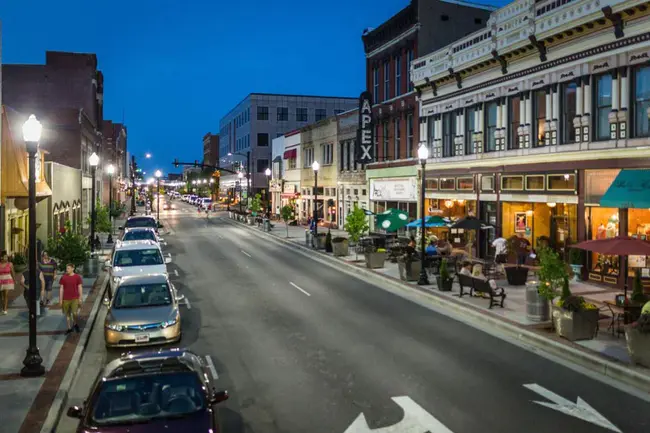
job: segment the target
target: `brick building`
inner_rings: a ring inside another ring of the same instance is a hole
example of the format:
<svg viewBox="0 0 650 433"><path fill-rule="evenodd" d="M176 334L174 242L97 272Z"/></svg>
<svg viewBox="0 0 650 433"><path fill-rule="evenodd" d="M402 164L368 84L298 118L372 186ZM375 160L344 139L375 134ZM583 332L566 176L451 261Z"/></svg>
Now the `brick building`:
<svg viewBox="0 0 650 433"><path fill-rule="evenodd" d="M115 170L112 177L113 183L113 200L124 201L125 197L120 190L120 185L126 182L126 165L127 167L126 152L127 128L121 123L114 123L108 119L103 122L103 142L101 158L104 168L110 164L114 166ZM107 173L104 173L103 184L103 203L109 203L109 182L110 178Z"/></svg>
<svg viewBox="0 0 650 433"><path fill-rule="evenodd" d="M215 166L219 158L219 135L208 133L203 136L203 163L209 165Z"/></svg>

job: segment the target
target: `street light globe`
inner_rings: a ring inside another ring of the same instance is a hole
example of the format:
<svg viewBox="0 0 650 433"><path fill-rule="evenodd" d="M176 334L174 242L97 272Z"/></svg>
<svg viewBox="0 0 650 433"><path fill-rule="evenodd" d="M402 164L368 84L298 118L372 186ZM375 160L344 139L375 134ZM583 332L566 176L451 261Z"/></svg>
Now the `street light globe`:
<svg viewBox="0 0 650 433"><path fill-rule="evenodd" d="M207 181L208 180L204 179L202 181L203 184L207 183Z"/></svg>
<svg viewBox="0 0 650 433"><path fill-rule="evenodd" d="M232 153L230 152L229 151L227 155L229 156L232 156Z"/></svg>
<svg viewBox="0 0 650 433"><path fill-rule="evenodd" d="M426 145L422 144L418 149L418 159L422 162L426 162L429 156L429 151Z"/></svg>
<svg viewBox="0 0 650 433"><path fill-rule="evenodd" d="M107 174L112 175L114 174L115 170L115 168L113 164L109 164L106 168L106 170Z"/></svg>
<svg viewBox="0 0 650 433"><path fill-rule="evenodd" d="M214 179L210 179L210 182L208 183L213 184L214 183Z"/></svg>
<svg viewBox="0 0 650 433"><path fill-rule="evenodd" d="M265 174L267 177L271 175L271 171L270 168L266 168L265 173Z"/></svg>
<svg viewBox="0 0 650 433"><path fill-rule="evenodd" d="M162 176L162 172L160 170L156 170L154 174L154 175L156 178L160 178Z"/></svg>
<svg viewBox="0 0 650 433"><path fill-rule="evenodd" d="M145 156L145 158L149 159L149 157L150 159L152 155L150 153L146 153Z"/></svg>
<svg viewBox="0 0 650 433"><path fill-rule="evenodd" d="M320 166L321 165L317 162L319 161L315 161L312 163L312 167L313 171L317 172L319 170Z"/></svg>
<svg viewBox="0 0 650 433"><path fill-rule="evenodd" d="M42 125L32 113L27 120L23 125L22 129L23 133L23 138L25 142L39 142L40 140L42 129Z"/></svg>
<svg viewBox="0 0 650 433"><path fill-rule="evenodd" d="M99 162L99 157L94 151L89 158L89 162L92 167L94 167L98 166Z"/></svg>
<svg viewBox="0 0 650 433"><path fill-rule="evenodd" d="M195 185L196 185L196 180L192 180L192 184Z"/></svg>
<svg viewBox="0 0 650 433"><path fill-rule="evenodd" d="M239 179L243 178L243 174L242 172L238 172L237 176L239 177L237 178L241 178Z"/></svg>

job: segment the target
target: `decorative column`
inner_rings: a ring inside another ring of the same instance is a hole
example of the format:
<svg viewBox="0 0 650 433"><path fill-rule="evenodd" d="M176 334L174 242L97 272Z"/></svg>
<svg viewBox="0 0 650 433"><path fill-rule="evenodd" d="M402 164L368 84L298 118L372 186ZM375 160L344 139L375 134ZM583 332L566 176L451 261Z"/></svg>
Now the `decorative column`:
<svg viewBox="0 0 650 433"><path fill-rule="evenodd" d="M442 114L436 114L435 117L435 121L434 134L435 138L434 143L434 158L442 158Z"/></svg>
<svg viewBox="0 0 650 433"><path fill-rule="evenodd" d="M526 93L522 93L520 97L519 110L519 126L517 132L517 138L518 142L513 144L513 148L517 148L520 149L525 147L525 143L524 136L525 126L526 106L525 101Z"/></svg>
<svg viewBox="0 0 650 433"><path fill-rule="evenodd" d="M551 144L551 136L552 106L551 90L551 86L546 87L545 108L545 145L548 146Z"/></svg>
<svg viewBox="0 0 650 433"><path fill-rule="evenodd" d="M483 144L484 136L484 104L482 104L477 111L478 122L477 123L478 127L476 143L475 153L482 153L484 148Z"/></svg>
<svg viewBox="0 0 650 433"><path fill-rule="evenodd" d="M460 156L464 155L464 118L463 109L458 109L456 116L456 126L455 149L455 155Z"/></svg>
<svg viewBox="0 0 650 433"><path fill-rule="evenodd" d="M587 75L589 76L582 77L583 85L584 111L583 115L581 119L582 133L582 142L590 142L590 135L591 109L592 93L590 87L591 76Z"/></svg>
<svg viewBox="0 0 650 433"><path fill-rule="evenodd" d="M576 115L573 120L573 125L575 133L575 142L579 143L581 140L581 119L584 110L582 81L581 78L577 78L576 101Z"/></svg>
<svg viewBox="0 0 650 433"><path fill-rule="evenodd" d="M506 146L508 134L509 125L508 124L509 115L508 110L508 97L502 97L500 108L502 113L501 118L501 133L500 131L501 139L501 144L499 149L502 151L506 150Z"/></svg>
<svg viewBox="0 0 650 433"><path fill-rule="evenodd" d="M557 83L552 85L552 120L551 143L553 145L558 145L558 134L559 112L559 87Z"/></svg>
<svg viewBox="0 0 650 433"><path fill-rule="evenodd" d="M532 96L534 92L530 91L526 93L526 99L525 103L526 109L526 113L524 134L524 147L527 148L534 147L531 145L532 117L533 112L532 107Z"/></svg>
<svg viewBox="0 0 650 433"><path fill-rule="evenodd" d="M614 68L611 72L612 76L612 107L611 111L608 116L610 127L610 139L613 140L617 139L618 135L617 127L618 121L619 101L620 97L619 88L619 83L618 70Z"/></svg>
<svg viewBox="0 0 650 433"><path fill-rule="evenodd" d="M497 102L496 115L496 127L494 132L495 136L495 143L496 151L500 150L500 133L502 122L502 121L501 101L499 97L496 101Z"/></svg>
<svg viewBox="0 0 650 433"><path fill-rule="evenodd" d="M620 70L620 109L618 113L618 129L619 133L618 138L621 139L626 139L627 137L628 104L629 100L629 89L628 68L623 66Z"/></svg>

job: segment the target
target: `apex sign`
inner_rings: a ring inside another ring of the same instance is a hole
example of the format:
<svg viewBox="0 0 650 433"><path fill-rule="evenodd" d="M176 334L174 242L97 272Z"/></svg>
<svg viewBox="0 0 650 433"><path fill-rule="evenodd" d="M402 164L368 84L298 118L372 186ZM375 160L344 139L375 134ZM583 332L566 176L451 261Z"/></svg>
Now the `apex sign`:
<svg viewBox="0 0 650 433"><path fill-rule="evenodd" d="M359 100L359 116L356 145L355 148L356 162L363 164L373 163L375 159L374 150L374 126L372 118L372 96L370 92L365 91L361 93Z"/></svg>

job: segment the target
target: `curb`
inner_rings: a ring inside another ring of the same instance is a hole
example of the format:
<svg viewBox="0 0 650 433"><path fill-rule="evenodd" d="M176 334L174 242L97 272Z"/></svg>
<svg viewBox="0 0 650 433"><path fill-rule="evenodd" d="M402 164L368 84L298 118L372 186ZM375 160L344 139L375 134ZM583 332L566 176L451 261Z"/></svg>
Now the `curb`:
<svg viewBox="0 0 650 433"><path fill-rule="evenodd" d="M95 324L99 309L103 300L108 280L108 274L104 272L104 277L100 284L99 292L95 300L87 320L72 358L50 408L40 433L54 433L61 417L67 401L69 392L75 379L78 368L86 348L90 335Z"/></svg>
<svg viewBox="0 0 650 433"><path fill-rule="evenodd" d="M588 352L550 339L536 333L474 309L454 300L444 297L429 289L408 285L372 271L323 254L303 245L265 232L257 231L254 227L232 220L226 216L220 219L232 225L245 227L258 236L265 239L271 239L280 244L291 247L297 252L313 260L331 267L357 278L364 277L374 280L375 284L380 282L400 291L413 294L425 300L428 304L433 304L446 310L443 314L465 323L481 331L507 341L504 335L517 341L530 351L550 355L572 363L604 376L642 391L646 395L650 394L650 375L639 370ZM501 331L501 335L495 334L481 326L486 324L497 330Z"/></svg>

